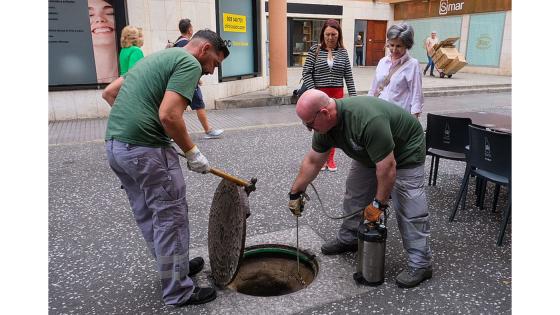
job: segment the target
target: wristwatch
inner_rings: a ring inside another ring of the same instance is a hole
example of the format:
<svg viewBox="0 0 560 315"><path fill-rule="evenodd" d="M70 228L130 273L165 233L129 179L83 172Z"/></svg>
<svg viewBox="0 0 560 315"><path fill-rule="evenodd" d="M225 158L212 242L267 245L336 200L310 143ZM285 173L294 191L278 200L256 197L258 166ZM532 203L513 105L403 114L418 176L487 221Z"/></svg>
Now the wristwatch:
<svg viewBox="0 0 560 315"><path fill-rule="evenodd" d="M375 207L379 209L384 211L385 210L388 208L388 204L385 204L378 200L379 199L374 198L372 204Z"/></svg>

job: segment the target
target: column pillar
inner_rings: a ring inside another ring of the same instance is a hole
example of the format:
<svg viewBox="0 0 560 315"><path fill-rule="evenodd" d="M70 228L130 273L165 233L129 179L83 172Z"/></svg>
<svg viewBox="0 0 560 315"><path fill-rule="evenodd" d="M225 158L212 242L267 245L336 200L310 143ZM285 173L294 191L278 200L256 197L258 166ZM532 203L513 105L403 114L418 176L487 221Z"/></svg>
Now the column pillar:
<svg viewBox="0 0 560 315"><path fill-rule="evenodd" d="M269 16L269 45L270 83L269 90L271 94L276 96L288 94L287 83L287 0L268 0Z"/></svg>

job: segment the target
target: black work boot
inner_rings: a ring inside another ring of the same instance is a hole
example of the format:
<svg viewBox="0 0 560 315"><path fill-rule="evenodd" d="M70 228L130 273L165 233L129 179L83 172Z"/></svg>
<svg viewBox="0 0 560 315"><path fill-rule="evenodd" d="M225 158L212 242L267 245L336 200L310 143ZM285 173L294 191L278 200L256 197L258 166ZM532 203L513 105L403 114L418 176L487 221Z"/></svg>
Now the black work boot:
<svg viewBox="0 0 560 315"><path fill-rule="evenodd" d="M430 76L435 77L434 72L433 74L433 69L430 73Z"/></svg>
<svg viewBox="0 0 560 315"><path fill-rule="evenodd" d="M423 281L432 277L432 267L430 266L423 268L414 268L409 266L399 274L396 278L396 282L399 287L404 288L411 288L416 286Z"/></svg>
<svg viewBox="0 0 560 315"><path fill-rule="evenodd" d="M189 299L186 301L175 306L180 307L188 305L194 305L203 304L214 300L217 296L215 289L211 287L195 287L193 292Z"/></svg>
<svg viewBox="0 0 560 315"><path fill-rule="evenodd" d="M343 243L337 239L332 240L326 243L321 246L321 252L326 255L334 255L341 254L347 252L356 252L358 249L358 245L357 243L351 244L347 244Z"/></svg>
<svg viewBox="0 0 560 315"><path fill-rule="evenodd" d="M188 276L190 277L195 275L200 272L203 268L204 264L204 261L202 257L196 257L189 261L189 271Z"/></svg>
<svg viewBox="0 0 560 315"><path fill-rule="evenodd" d="M426 66L426 67L423 72L423 75L426 75L427 71L429 67L430 66Z"/></svg>

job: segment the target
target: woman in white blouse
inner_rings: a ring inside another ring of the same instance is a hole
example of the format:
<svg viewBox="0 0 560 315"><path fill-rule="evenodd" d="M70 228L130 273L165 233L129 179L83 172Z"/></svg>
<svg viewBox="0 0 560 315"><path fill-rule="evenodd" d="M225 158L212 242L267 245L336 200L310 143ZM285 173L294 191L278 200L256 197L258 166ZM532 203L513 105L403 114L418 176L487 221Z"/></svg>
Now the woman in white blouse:
<svg viewBox="0 0 560 315"><path fill-rule="evenodd" d="M410 56L408 51L413 45L414 31L410 25L403 23L404 24L392 25L387 32L387 47L389 48L390 54L381 59L377 66L375 75L370 89L367 95L375 96L393 103L401 107L418 118L422 112L424 100L423 101L421 71L418 60Z"/></svg>

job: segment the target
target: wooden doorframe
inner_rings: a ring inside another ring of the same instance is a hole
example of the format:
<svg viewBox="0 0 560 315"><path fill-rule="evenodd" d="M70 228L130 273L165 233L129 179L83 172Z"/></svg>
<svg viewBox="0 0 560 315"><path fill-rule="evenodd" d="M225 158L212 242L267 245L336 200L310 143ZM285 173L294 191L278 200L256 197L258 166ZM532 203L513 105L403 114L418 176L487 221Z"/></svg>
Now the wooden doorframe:
<svg viewBox="0 0 560 315"><path fill-rule="evenodd" d="M367 25L366 37L367 37L366 43L366 47L365 66L376 66L381 58L385 57L386 30L387 31L387 20L368 20Z"/></svg>

